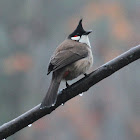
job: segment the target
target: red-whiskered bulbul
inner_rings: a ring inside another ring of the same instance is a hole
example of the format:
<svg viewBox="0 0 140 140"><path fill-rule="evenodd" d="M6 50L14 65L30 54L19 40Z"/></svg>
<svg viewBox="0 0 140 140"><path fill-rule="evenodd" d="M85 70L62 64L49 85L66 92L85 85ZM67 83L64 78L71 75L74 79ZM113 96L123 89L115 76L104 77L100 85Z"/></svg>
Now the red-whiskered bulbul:
<svg viewBox="0 0 140 140"><path fill-rule="evenodd" d="M52 79L49 88L45 97L41 104L40 108L42 109L48 107L54 106L56 102L58 89L61 81L64 80L66 81L66 86L68 86L67 81L75 78L82 74L86 74L86 71L92 66L93 62L93 57L89 40L88 35L88 34L92 32L91 30L89 31L85 31L82 26L82 20L81 18L77 27L74 31L74 32L69 35L67 39L62 42L56 49L51 57L48 69L48 75L51 71L52 73Z"/></svg>

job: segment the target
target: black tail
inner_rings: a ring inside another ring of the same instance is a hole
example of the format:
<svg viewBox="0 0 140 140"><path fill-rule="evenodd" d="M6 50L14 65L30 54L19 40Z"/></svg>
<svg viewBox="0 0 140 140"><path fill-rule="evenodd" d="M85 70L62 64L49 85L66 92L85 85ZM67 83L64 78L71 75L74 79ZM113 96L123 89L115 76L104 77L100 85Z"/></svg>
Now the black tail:
<svg viewBox="0 0 140 140"><path fill-rule="evenodd" d="M57 97L57 94L60 83L62 79L62 77L59 73L58 76L54 71L52 75L52 80L50 84L50 86L46 95L41 104L40 109L47 108L51 107L51 106L55 105Z"/></svg>

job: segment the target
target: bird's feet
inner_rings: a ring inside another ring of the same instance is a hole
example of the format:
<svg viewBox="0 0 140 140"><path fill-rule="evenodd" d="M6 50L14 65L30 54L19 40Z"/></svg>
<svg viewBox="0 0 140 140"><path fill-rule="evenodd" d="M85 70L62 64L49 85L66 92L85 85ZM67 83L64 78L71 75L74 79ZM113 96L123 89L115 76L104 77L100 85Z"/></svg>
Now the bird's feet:
<svg viewBox="0 0 140 140"><path fill-rule="evenodd" d="M85 73L84 72L84 76L87 77L89 75Z"/></svg>
<svg viewBox="0 0 140 140"><path fill-rule="evenodd" d="M66 80L66 87L68 88L70 86Z"/></svg>

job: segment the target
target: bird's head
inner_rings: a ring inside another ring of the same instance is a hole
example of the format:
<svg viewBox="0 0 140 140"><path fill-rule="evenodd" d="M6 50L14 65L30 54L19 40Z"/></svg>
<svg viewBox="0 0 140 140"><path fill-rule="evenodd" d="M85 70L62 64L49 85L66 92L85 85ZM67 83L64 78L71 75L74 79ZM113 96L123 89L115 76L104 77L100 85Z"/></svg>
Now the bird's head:
<svg viewBox="0 0 140 140"><path fill-rule="evenodd" d="M77 27L68 37L69 39L79 42L84 43L90 46L89 40L88 37L88 33L89 35L92 31L93 30L86 31L83 29L82 24L82 18L79 22L79 23Z"/></svg>

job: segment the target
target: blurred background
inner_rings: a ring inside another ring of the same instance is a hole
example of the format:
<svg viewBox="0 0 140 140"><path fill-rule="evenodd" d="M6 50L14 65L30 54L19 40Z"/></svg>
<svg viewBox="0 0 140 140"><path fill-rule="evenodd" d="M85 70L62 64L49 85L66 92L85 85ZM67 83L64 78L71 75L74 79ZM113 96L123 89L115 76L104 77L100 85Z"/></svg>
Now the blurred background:
<svg viewBox="0 0 140 140"><path fill-rule="evenodd" d="M0 125L11 120L32 108L40 103L44 97L50 83L51 75L47 76L47 69L50 57L54 50L76 27L81 17L83 18L83 25L85 30L93 29L93 33L90 36L90 40L94 57L94 66L89 72L97 68L101 65L140 43L140 0L64 0L59 1L45 0L1 0L0 3ZM140 60L137 61L127 66L99 83L91 88L82 96L78 96L57 109L49 115L42 118L36 122L30 127L27 127L6 139L9 140L47 140L101 140L140 140ZM65 88L65 84L63 82L60 88ZM79 78L68 83L71 83L75 82Z"/></svg>

